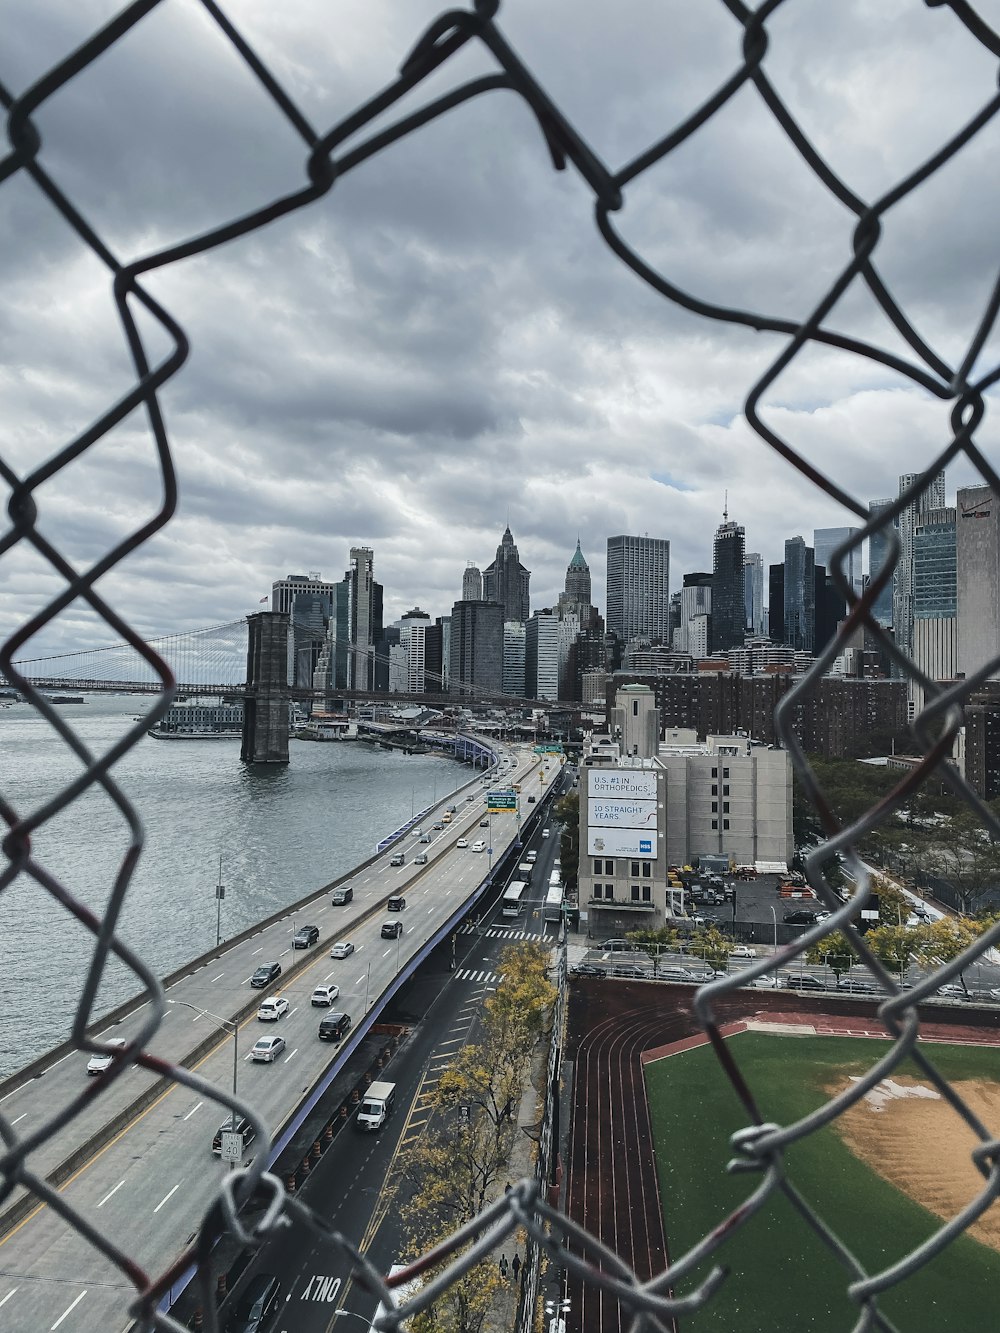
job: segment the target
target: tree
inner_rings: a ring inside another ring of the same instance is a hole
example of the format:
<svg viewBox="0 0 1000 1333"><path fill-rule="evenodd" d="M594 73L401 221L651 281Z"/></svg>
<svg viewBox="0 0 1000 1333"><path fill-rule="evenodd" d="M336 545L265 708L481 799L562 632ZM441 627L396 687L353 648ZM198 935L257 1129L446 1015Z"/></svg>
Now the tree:
<svg viewBox="0 0 1000 1333"><path fill-rule="evenodd" d="M560 822L560 858L563 881L569 887L574 887L578 884L579 868L579 799L578 792L572 791L566 794L555 804L553 813Z"/></svg>
<svg viewBox="0 0 1000 1333"><path fill-rule="evenodd" d="M881 925L865 934L865 942L879 960L890 970L902 977L910 963L918 956L925 927L908 927L904 925Z"/></svg>
<svg viewBox="0 0 1000 1333"><path fill-rule="evenodd" d="M985 928L979 921L962 918L945 917L920 927L920 938L916 956L919 962L928 967L939 967L953 961L993 922L988 922ZM964 970L958 975L963 988L968 993Z"/></svg>
<svg viewBox="0 0 1000 1333"><path fill-rule="evenodd" d="M665 952L677 952L680 936L675 928L666 927L640 929L627 933L625 938L639 949L646 949L652 957L654 977L658 974L660 957Z"/></svg>
<svg viewBox="0 0 1000 1333"><path fill-rule="evenodd" d="M726 936L714 925L696 930L691 937L691 951L716 970L726 970L734 942Z"/></svg>
<svg viewBox="0 0 1000 1333"><path fill-rule="evenodd" d="M931 841L923 848L922 859L924 868L950 884L956 894L960 910L968 914L986 890L1000 885L1000 843L994 842L974 811L962 805L951 817L937 825Z"/></svg>
<svg viewBox="0 0 1000 1333"><path fill-rule="evenodd" d="M883 876L875 875L872 879L871 891L878 899L879 925L894 926L906 925L912 911L912 904L910 898L894 884Z"/></svg>
<svg viewBox="0 0 1000 1333"><path fill-rule="evenodd" d="M841 932L837 931L832 935L819 940L806 950L805 957L808 962L814 965L824 965L834 972L838 985L841 976L850 970L858 958Z"/></svg>
<svg viewBox="0 0 1000 1333"><path fill-rule="evenodd" d="M404 1150L392 1188L409 1258L423 1253L481 1212L507 1171L517 1126L515 1111L530 1070L531 1057L556 991L547 978L549 951L542 945L526 943L506 948L499 959L504 978L484 1008L482 1039L463 1048L438 1083L433 1102L434 1121ZM432 1308L411 1319L412 1333L481 1333L501 1279L493 1261L485 1261L452 1283Z"/></svg>

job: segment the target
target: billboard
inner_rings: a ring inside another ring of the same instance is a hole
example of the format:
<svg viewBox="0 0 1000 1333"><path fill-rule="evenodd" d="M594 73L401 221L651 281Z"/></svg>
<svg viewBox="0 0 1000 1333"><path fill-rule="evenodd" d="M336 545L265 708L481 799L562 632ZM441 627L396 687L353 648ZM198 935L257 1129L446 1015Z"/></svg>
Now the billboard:
<svg viewBox="0 0 1000 1333"><path fill-rule="evenodd" d="M612 857L619 856L638 857L649 860L657 858L657 841L655 828L645 830L614 827L588 827L588 854L592 856L603 856Z"/></svg>
<svg viewBox="0 0 1000 1333"><path fill-rule="evenodd" d="M644 800L655 800L657 792L656 773L646 770L613 768L605 769L596 768L591 770L588 776L588 794L590 798L630 798Z"/></svg>
<svg viewBox="0 0 1000 1333"><path fill-rule="evenodd" d="M588 801L588 824L592 829L594 826L644 829L655 833L657 825L657 804L655 800L615 799L596 799L591 796Z"/></svg>

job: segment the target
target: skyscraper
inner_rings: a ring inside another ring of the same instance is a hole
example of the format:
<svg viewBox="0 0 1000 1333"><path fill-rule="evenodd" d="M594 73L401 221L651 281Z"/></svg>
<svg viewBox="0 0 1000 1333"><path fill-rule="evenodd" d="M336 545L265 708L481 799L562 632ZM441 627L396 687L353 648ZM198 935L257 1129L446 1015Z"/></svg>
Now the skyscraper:
<svg viewBox="0 0 1000 1333"><path fill-rule="evenodd" d="M503 624L502 685L504 694L519 697L525 697L525 624L519 621L508 621Z"/></svg>
<svg viewBox="0 0 1000 1333"><path fill-rule="evenodd" d="M622 535L607 538L607 629L623 642L639 637L666 642L669 634L669 541L664 539Z"/></svg>
<svg viewBox="0 0 1000 1333"><path fill-rule="evenodd" d="M899 562L895 570L893 601L893 622L895 641L905 652L912 654L913 594L913 552L916 527L922 515L931 510L943 508L945 503L945 473L940 471L921 494L898 515L896 523L901 548ZM904 474L899 477L899 496L915 484L922 474Z"/></svg>
<svg viewBox="0 0 1000 1333"><path fill-rule="evenodd" d="M968 676L993 660L1000 652L1000 519L1000 504L989 486L961 488L957 493L956 554L957 670Z"/></svg>
<svg viewBox="0 0 1000 1333"><path fill-rule="evenodd" d="M890 558L890 539L887 531L883 528L872 533L868 540L868 555L869 577L874 578L883 568ZM883 626L891 626L893 622L893 581L891 577L873 605L872 612L873 618ZM869 512L871 517L875 518L884 513L894 503L890 498L869 501Z"/></svg>
<svg viewBox="0 0 1000 1333"><path fill-rule="evenodd" d="M547 609L535 612L526 623L525 654L525 690L528 698L554 700L559 699L559 620L555 612Z"/></svg>
<svg viewBox="0 0 1000 1333"><path fill-rule="evenodd" d="M360 690L375 689L375 645L383 633L383 588L373 579L373 549L366 547L350 549L350 567L344 575L348 588L348 600L350 631L350 647L347 666L348 688Z"/></svg>
<svg viewBox="0 0 1000 1333"><path fill-rule="evenodd" d="M463 574L462 601L478 601L483 600L483 576L478 567L473 562L469 562Z"/></svg>
<svg viewBox="0 0 1000 1333"><path fill-rule="evenodd" d="M558 597L558 614L561 619L571 615L577 617L582 628L592 624L597 613L591 602L592 593L590 568L583 555L579 539L575 551L567 567L564 590Z"/></svg>
<svg viewBox="0 0 1000 1333"><path fill-rule="evenodd" d="M785 568L783 563L769 565L769 617L768 633L772 642L783 645L785 641L784 624L784 580Z"/></svg>
<svg viewBox="0 0 1000 1333"><path fill-rule="evenodd" d="M956 670L957 626L956 610L957 592L957 509L947 507L925 512L917 523L914 538L913 586L913 661L931 680L949 680L954 678ZM923 707L923 689L911 680L909 692L915 711Z"/></svg>
<svg viewBox="0 0 1000 1333"><path fill-rule="evenodd" d="M828 576L833 578L833 553L836 548L856 535L861 529L854 527L835 527L814 530L814 559L816 567L823 566ZM862 575L860 545L849 551L844 558L843 566L849 587L855 591L860 591Z"/></svg>
<svg viewBox="0 0 1000 1333"><path fill-rule="evenodd" d="M712 594L713 574L706 572L692 572L683 575L683 586L679 595L680 623L671 643L675 650L694 654L691 638L692 621L696 618L708 617L712 609ZM702 645L699 638L699 656L708 656L708 640ZM698 624L707 627L710 622L702 618Z"/></svg>
<svg viewBox="0 0 1000 1333"><path fill-rule="evenodd" d="M809 652L814 651L815 635L815 570L813 549L806 546L803 536L797 536L785 541L784 580L784 642L797 650Z"/></svg>
<svg viewBox="0 0 1000 1333"><path fill-rule="evenodd" d="M716 531L714 546L711 625L711 653L722 652L743 643L745 634L744 569L745 545L745 529L729 520L727 510L723 522Z"/></svg>
<svg viewBox="0 0 1000 1333"><path fill-rule="evenodd" d="M764 631L763 569L762 556L758 553L749 553L744 556L744 608L746 629L754 637L760 637Z"/></svg>
<svg viewBox="0 0 1000 1333"><path fill-rule="evenodd" d="M453 694L474 695L481 692L500 696L503 688L503 655L504 639L502 606L492 602L459 601L454 604L450 620L450 657L449 688Z"/></svg>
<svg viewBox="0 0 1000 1333"><path fill-rule="evenodd" d="M502 620L527 622L529 615L529 592L530 572L520 563L518 550L508 524L504 532L494 560L483 573L483 596L486 601L498 603L503 609Z"/></svg>

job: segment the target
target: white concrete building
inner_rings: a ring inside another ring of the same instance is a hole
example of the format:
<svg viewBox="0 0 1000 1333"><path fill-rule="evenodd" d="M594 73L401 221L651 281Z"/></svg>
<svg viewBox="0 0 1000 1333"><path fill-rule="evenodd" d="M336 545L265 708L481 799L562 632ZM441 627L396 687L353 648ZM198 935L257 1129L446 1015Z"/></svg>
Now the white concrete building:
<svg viewBox="0 0 1000 1333"><path fill-rule="evenodd" d="M668 886L669 867L686 865L702 855L725 856L738 864L787 864L794 852L792 829L792 772L789 753L753 743L745 736L711 736L699 743L692 729L674 729L659 743L655 695L647 686L627 686L618 691L610 714L611 736L593 737L581 761L579 780L580 820L579 900L592 935L606 936L640 928L656 928L682 912L681 891Z"/></svg>
<svg viewBox="0 0 1000 1333"><path fill-rule="evenodd" d="M534 612L526 626L525 653L525 691L527 696L534 699L555 700L559 699L559 619L553 611L547 609Z"/></svg>
<svg viewBox="0 0 1000 1333"><path fill-rule="evenodd" d="M728 856L739 865L752 865L758 862L787 864L794 853L792 826L792 770L789 753L754 743L744 736L730 737L709 736L704 743L661 744L658 759L667 771L667 805L666 844L671 864L682 865L704 854Z"/></svg>

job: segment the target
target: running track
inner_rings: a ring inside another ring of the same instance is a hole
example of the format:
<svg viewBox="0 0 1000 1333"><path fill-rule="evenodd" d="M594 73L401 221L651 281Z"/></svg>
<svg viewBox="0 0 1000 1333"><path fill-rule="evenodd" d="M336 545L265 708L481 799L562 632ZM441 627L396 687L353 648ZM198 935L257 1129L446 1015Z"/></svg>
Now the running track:
<svg viewBox="0 0 1000 1333"><path fill-rule="evenodd" d="M664 1269L668 1255L642 1071L642 1054L703 1033L691 1007L693 988L680 985L655 985L580 978L572 982L566 1057L574 1062L567 1167L565 1208L570 1217L614 1251L643 1281ZM788 992L768 993L735 992L715 1004L718 1023L754 1017L811 1023L820 1031L885 1036L872 1002L846 997L831 1003L817 997L796 995L792 1014ZM615 1298L570 1276L566 1333L626 1333L631 1319ZM932 1039L996 1043L1000 1038L997 1010L955 1012L954 1021L923 1019L921 1032Z"/></svg>

